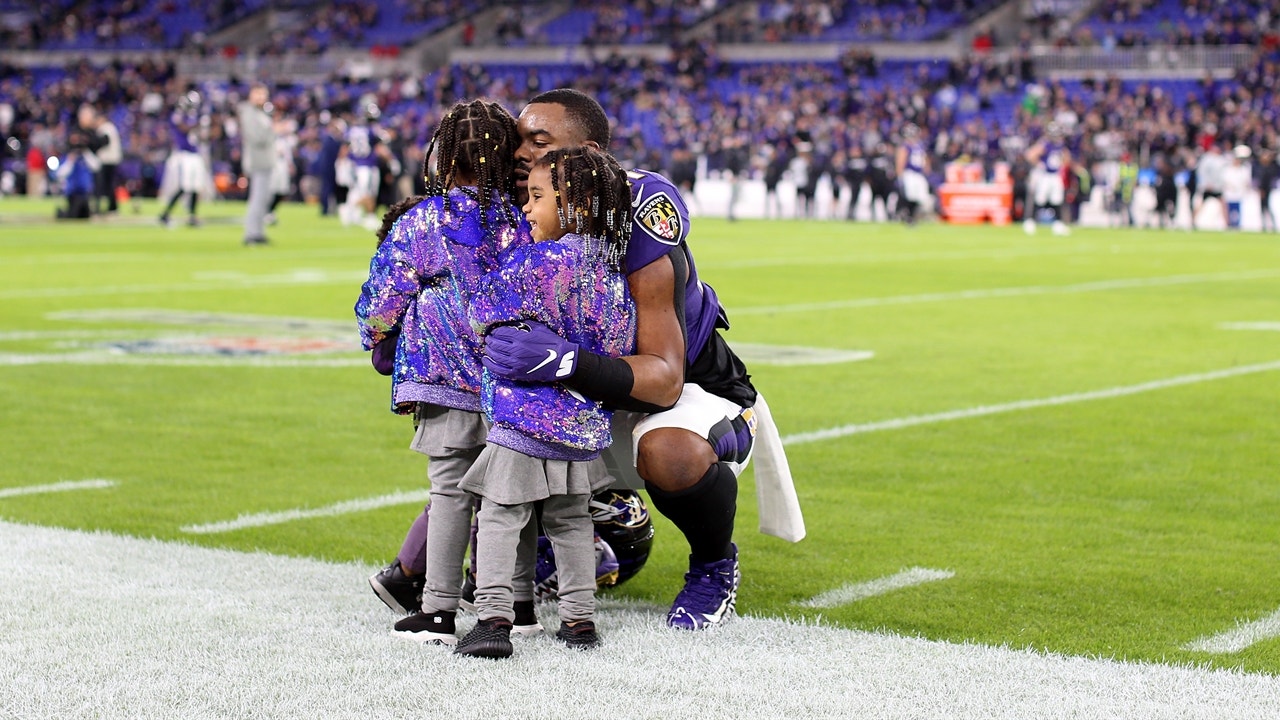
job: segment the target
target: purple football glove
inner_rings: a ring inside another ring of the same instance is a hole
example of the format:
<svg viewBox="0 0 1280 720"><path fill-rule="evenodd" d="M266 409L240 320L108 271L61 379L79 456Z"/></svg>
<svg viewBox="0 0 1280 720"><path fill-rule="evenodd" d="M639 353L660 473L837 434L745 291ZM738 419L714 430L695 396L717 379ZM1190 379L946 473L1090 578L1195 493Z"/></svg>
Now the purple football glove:
<svg viewBox="0 0 1280 720"><path fill-rule="evenodd" d="M376 371L381 375L388 376L393 375L395 357L399 336L399 331L392 331L372 347L371 362Z"/></svg>
<svg viewBox="0 0 1280 720"><path fill-rule="evenodd" d="M579 349L577 344L568 342L544 325L536 322L500 326L489 332L485 339L483 364L491 373L507 379L528 382L554 382L564 380L572 375L576 369Z"/></svg>

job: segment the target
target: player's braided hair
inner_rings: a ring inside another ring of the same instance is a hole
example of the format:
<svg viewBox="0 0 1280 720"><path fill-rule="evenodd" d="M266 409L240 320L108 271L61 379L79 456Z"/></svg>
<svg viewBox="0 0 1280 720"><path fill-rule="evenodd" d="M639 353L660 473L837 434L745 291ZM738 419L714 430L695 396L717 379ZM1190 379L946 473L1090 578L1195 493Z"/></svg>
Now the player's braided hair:
<svg viewBox="0 0 1280 720"><path fill-rule="evenodd" d="M631 232L631 194L626 172L611 155L589 147L573 147L550 151L535 163L535 167L545 167L549 170L561 228L566 228L575 220L577 233L603 240L607 262L616 270L621 270Z"/></svg>
<svg viewBox="0 0 1280 720"><path fill-rule="evenodd" d="M463 182L475 181L477 193L474 198L480 207L482 220L487 224L493 216L490 212L495 192L509 198L514 190L515 153L519 142L515 119L505 108L496 102L474 101L455 104L441 120L426 150L422 171L427 183L426 195L410 197L388 210L378 232L379 243L385 240L396 220L411 208L430 196L448 198L448 191ZM498 208L504 220L514 225L516 219L509 203L501 202Z"/></svg>

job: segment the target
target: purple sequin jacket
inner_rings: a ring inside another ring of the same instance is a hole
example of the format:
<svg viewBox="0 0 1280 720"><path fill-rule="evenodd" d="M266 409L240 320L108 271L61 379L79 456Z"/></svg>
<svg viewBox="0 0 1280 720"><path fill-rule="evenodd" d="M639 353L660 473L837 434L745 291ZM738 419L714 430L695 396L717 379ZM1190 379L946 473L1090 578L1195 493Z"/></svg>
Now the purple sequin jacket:
<svg viewBox="0 0 1280 720"><path fill-rule="evenodd" d="M468 306L483 276L496 268L499 253L530 241L528 226L521 213L512 207L510 216L519 222L513 226L500 208L510 200L497 196L490 206L490 230L487 234L473 188L454 189L445 198L433 197L423 200L398 218L370 262L369 276L354 307L364 348L368 350L394 330L399 329L392 380L392 410L403 415L412 412L413 404L420 401L475 412L480 412L481 364L481 342L468 318Z"/></svg>
<svg viewBox="0 0 1280 720"><path fill-rule="evenodd" d="M625 276L607 265L602 241L570 233L557 240L515 247L504 254L499 268L483 278L471 312L480 328L520 320L537 320L584 350L612 357L630 355L634 352L636 330L635 309ZM482 402L493 424L487 441L539 458L578 461L594 459L611 442L610 423L612 412L559 383L521 383L494 376L486 370L483 377Z"/></svg>

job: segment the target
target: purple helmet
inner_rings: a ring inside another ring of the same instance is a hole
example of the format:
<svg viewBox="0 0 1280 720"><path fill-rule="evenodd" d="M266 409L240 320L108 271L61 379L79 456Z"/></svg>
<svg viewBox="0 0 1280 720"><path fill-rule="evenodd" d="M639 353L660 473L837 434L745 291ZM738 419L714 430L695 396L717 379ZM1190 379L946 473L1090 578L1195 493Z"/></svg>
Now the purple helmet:
<svg viewBox="0 0 1280 720"><path fill-rule="evenodd" d="M654 537L654 528L644 501L636 491L624 489L609 489L594 495L590 503L590 507L596 532L613 551L619 566L616 584L621 584L641 570L648 558Z"/></svg>

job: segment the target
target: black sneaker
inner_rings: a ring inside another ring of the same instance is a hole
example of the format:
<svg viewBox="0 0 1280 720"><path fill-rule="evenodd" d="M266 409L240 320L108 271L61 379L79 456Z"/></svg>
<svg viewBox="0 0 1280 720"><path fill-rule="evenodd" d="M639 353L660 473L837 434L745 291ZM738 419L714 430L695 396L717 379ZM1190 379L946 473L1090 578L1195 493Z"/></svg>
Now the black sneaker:
<svg viewBox="0 0 1280 720"><path fill-rule="evenodd" d="M454 653L476 657L499 658L510 657L513 653L513 647L510 638L512 623L503 618L481 619L455 647Z"/></svg>
<svg viewBox="0 0 1280 720"><path fill-rule="evenodd" d="M409 616L397 622L394 626L393 634L428 644L453 645L457 644L455 624L455 613L442 611L429 614L420 612Z"/></svg>
<svg viewBox="0 0 1280 720"><path fill-rule="evenodd" d="M594 649L600 646L600 639L593 622L588 620L571 623L562 622L555 636L569 647L582 650Z"/></svg>
<svg viewBox="0 0 1280 720"><path fill-rule="evenodd" d="M406 614L416 613L421 610L421 600L424 584L424 575L406 576L398 561L394 561L385 568L369 578L370 585L379 598L393 611Z"/></svg>
<svg viewBox="0 0 1280 720"><path fill-rule="evenodd" d="M515 601L513 607L515 617L512 630L513 634L525 637L533 636L541 633L545 630L541 625L536 614L533 601Z"/></svg>
<svg viewBox="0 0 1280 720"><path fill-rule="evenodd" d="M474 574L469 570L465 574L464 584L461 589L460 604L461 609L474 613L476 611L475 600L475 594L477 587Z"/></svg>

